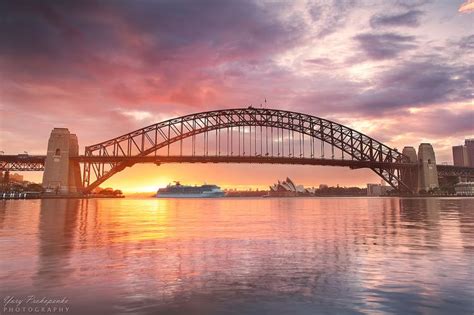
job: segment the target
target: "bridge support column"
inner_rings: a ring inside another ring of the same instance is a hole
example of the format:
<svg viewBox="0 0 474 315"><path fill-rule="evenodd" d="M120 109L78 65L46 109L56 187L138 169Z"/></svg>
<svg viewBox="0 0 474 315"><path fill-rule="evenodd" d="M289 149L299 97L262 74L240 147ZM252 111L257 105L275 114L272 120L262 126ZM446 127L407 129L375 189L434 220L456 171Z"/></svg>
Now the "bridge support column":
<svg viewBox="0 0 474 315"><path fill-rule="evenodd" d="M419 145L418 154L419 163L418 172L418 191L427 191L434 189L439 188L438 173L436 163L435 154L432 145L428 143L422 143Z"/></svg>
<svg viewBox="0 0 474 315"><path fill-rule="evenodd" d="M47 193L66 195L72 195L80 193L82 189L81 175L79 162L70 161L69 157L78 156L79 154L79 148L77 136L75 134L71 134L67 128L54 128L51 133L48 143L48 147L42 184Z"/></svg>
<svg viewBox="0 0 474 315"><path fill-rule="evenodd" d="M410 146L405 146L403 149L402 154L406 155L409 159L409 162L414 163L414 167L409 169L402 169L400 175L403 182L407 184L411 191L416 194L419 190L418 185L418 181L419 174L417 153L415 148Z"/></svg>

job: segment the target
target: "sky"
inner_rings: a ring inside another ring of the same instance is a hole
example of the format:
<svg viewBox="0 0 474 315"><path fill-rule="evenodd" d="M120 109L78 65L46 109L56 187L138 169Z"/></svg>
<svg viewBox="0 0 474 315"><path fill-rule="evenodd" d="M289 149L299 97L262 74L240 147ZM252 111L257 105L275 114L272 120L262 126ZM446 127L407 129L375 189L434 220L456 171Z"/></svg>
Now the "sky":
<svg viewBox="0 0 474 315"><path fill-rule="evenodd" d="M91 145L166 119L201 111L257 105L267 99L267 107L297 111L336 121L368 135L392 147L417 146L422 142L430 142L435 147L437 163L452 163L451 146L463 143L465 138L474 137L473 79L474 75L474 1L438 1L413 0L373 1L353 0L299 1L247 1L243 0L209 1L47 1L0 0L0 150L7 154L45 154L49 135L53 127L66 127L78 136L82 153L85 145ZM381 181L370 171L329 167L253 165L184 165L137 165L113 177L103 184L128 191L152 191L175 179L194 184L206 182L228 187L265 187L289 175L296 183L311 186L322 184L349 186ZM24 173L26 179L41 181L41 173Z"/></svg>

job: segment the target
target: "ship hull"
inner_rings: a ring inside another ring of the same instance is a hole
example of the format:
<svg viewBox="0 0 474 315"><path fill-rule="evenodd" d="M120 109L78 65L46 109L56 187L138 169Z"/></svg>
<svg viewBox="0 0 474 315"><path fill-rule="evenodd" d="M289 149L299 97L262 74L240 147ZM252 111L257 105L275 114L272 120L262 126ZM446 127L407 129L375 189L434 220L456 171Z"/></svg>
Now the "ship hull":
<svg viewBox="0 0 474 315"><path fill-rule="evenodd" d="M170 193L158 193L156 194L156 198L215 198L224 197L226 193L222 192L204 192L202 193L192 193L188 194Z"/></svg>

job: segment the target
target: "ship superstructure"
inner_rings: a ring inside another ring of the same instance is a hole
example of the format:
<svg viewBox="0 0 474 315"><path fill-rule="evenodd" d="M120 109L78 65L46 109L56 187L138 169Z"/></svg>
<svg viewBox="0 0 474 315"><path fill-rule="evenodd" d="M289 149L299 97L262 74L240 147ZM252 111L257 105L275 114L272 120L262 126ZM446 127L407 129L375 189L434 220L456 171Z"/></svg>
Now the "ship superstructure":
<svg viewBox="0 0 474 315"><path fill-rule="evenodd" d="M223 197L225 194L218 185L206 184L199 186L193 186L183 185L177 180L174 184L170 184L164 188L160 188L157 192L156 197L161 198L210 198Z"/></svg>

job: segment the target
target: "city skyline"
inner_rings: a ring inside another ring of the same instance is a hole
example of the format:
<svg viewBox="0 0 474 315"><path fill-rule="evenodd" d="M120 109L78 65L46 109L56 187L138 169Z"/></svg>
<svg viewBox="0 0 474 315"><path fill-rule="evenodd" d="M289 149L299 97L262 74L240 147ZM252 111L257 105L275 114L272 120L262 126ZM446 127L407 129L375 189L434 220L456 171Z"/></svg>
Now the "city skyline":
<svg viewBox="0 0 474 315"><path fill-rule="evenodd" d="M309 113L342 123L400 150L408 144L417 147L420 142L432 142L438 163L452 162L451 147L473 136L474 111L472 107L472 67L469 63L474 37L469 29L472 14L462 2L397 1L394 5L374 2L342 1L322 5L304 1L292 3L235 2L230 6L211 1L205 10L198 4L187 4L144 2L118 2L111 6L108 2L66 3L43 2L39 4L20 2L1 2L1 12L9 12L1 19L0 70L1 150L9 154L21 153L26 149L31 154L44 154L48 135L53 127L66 127L78 135L81 153L84 147L165 119L206 110L260 105ZM348 170L341 168L290 166L265 165L256 170L247 165L135 165L103 184L129 191L151 191L174 180L198 184L204 181L220 183L223 187L260 187L289 175L304 185L334 184L362 186L379 178L368 170ZM27 179L40 181L41 174L25 174Z"/></svg>

